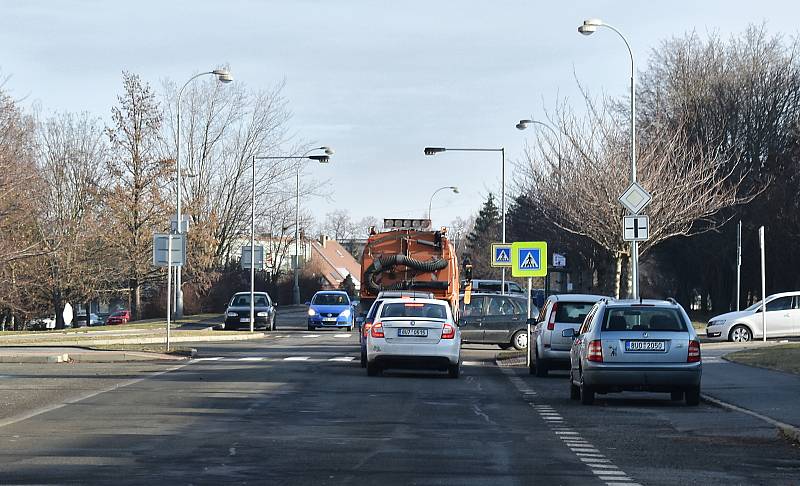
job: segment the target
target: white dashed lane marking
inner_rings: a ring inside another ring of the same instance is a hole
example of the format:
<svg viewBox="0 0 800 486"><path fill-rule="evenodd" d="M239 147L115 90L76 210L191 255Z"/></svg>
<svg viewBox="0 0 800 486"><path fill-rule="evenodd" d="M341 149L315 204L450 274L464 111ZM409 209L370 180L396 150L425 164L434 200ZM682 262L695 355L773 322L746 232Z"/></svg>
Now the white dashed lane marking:
<svg viewBox="0 0 800 486"><path fill-rule="evenodd" d="M532 408L571 452L575 454L576 458L583 462L596 477L608 486L641 486L615 465L597 448L588 441L581 437L580 433L567 426L565 419L550 405L535 403L536 397L536 392L510 368L500 367L501 371L505 374L522 395L524 400L530 404Z"/></svg>
<svg viewBox="0 0 800 486"><path fill-rule="evenodd" d="M351 334L336 334L335 333L334 338L347 338L351 337Z"/></svg>
<svg viewBox="0 0 800 486"><path fill-rule="evenodd" d="M304 338L314 338L321 337L321 335L315 334L306 334L301 336Z"/></svg>
<svg viewBox="0 0 800 486"><path fill-rule="evenodd" d="M242 357L244 358L239 358L239 361L262 361L266 358L260 357Z"/></svg>

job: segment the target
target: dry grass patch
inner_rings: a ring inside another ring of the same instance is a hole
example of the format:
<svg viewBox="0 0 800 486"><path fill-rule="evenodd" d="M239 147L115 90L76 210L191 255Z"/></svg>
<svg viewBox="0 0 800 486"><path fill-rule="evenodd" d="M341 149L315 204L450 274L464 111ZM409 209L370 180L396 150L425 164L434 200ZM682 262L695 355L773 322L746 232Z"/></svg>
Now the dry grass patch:
<svg viewBox="0 0 800 486"><path fill-rule="evenodd" d="M796 374L800 374L800 343L789 344L744 350L726 355L725 358L731 361L742 364L782 371Z"/></svg>

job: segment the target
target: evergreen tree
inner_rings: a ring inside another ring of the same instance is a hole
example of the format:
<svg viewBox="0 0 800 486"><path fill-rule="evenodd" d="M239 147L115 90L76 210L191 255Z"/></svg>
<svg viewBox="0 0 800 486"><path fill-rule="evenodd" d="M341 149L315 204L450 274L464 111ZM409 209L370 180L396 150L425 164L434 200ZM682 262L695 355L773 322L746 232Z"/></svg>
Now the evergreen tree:
<svg viewBox="0 0 800 486"><path fill-rule="evenodd" d="M478 278L499 278L499 270L491 267L490 262L491 243L502 241L502 221L500 211L495 202L494 195L490 192L475 221L474 228L467 237L467 247L473 266L473 277Z"/></svg>

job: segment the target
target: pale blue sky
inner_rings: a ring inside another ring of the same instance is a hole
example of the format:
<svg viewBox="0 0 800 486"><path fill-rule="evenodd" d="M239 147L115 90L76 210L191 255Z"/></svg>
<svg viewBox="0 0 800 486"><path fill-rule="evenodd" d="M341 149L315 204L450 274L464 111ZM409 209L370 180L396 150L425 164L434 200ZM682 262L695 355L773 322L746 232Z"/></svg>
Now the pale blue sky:
<svg viewBox="0 0 800 486"><path fill-rule="evenodd" d="M508 187L512 186L512 160L520 157L526 136L533 134L514 129L516 121L552 108L558 96L578 102L575 76L594 93L626 94L629 60L622 41L607 29L587 38L575 31L584 18L598 17L622 30L631 42L640 70L645 68L649 52L665 38L695 29L701 33L715 31L724 37L743 31L749 23L766 22L770 32L794 36L800 3L788 0L735 1L541 1L405 0L400 2L356 0L224 1L0 0L0 71L9 78L4 87L14 96L49 110L89 111L106 119L121 87L121 70L134 71L157 88L165 76L179 82L199 71L229 63L237 82L264 88L286 79L285 93L294 116L290 126L301 138L332 146L338 151L329 166L314 167L319 177L331 180L329 200L317 198L306 203L318 219L334 208L346 208L355 217L423 216L432 190L444 185L459 185L462 194L439 193L434 203L433 220L437 226L475 212L489 190L499 192L500 154L449 153L427 158L421 153L424 146L477 147L507 147Z"/></svg>

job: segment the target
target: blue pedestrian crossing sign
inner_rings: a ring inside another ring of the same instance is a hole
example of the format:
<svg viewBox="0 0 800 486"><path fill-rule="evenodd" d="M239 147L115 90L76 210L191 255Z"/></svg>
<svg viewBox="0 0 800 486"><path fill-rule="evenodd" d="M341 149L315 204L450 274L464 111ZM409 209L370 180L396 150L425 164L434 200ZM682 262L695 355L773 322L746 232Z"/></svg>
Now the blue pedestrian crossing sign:
<svg viewBox="0 0 800 486"><path fill-rule="evenodd" d="M516 242L511 245L511 265L513 277L542 277L547 275L548 262L547 261L547 242Z"/></svg>
<svg viewBox="0 0 800 486"><path fill-rule="evenodd" d="M492 246L492 250L491 267L511 267L511 243L494 243Z"/></svg>

